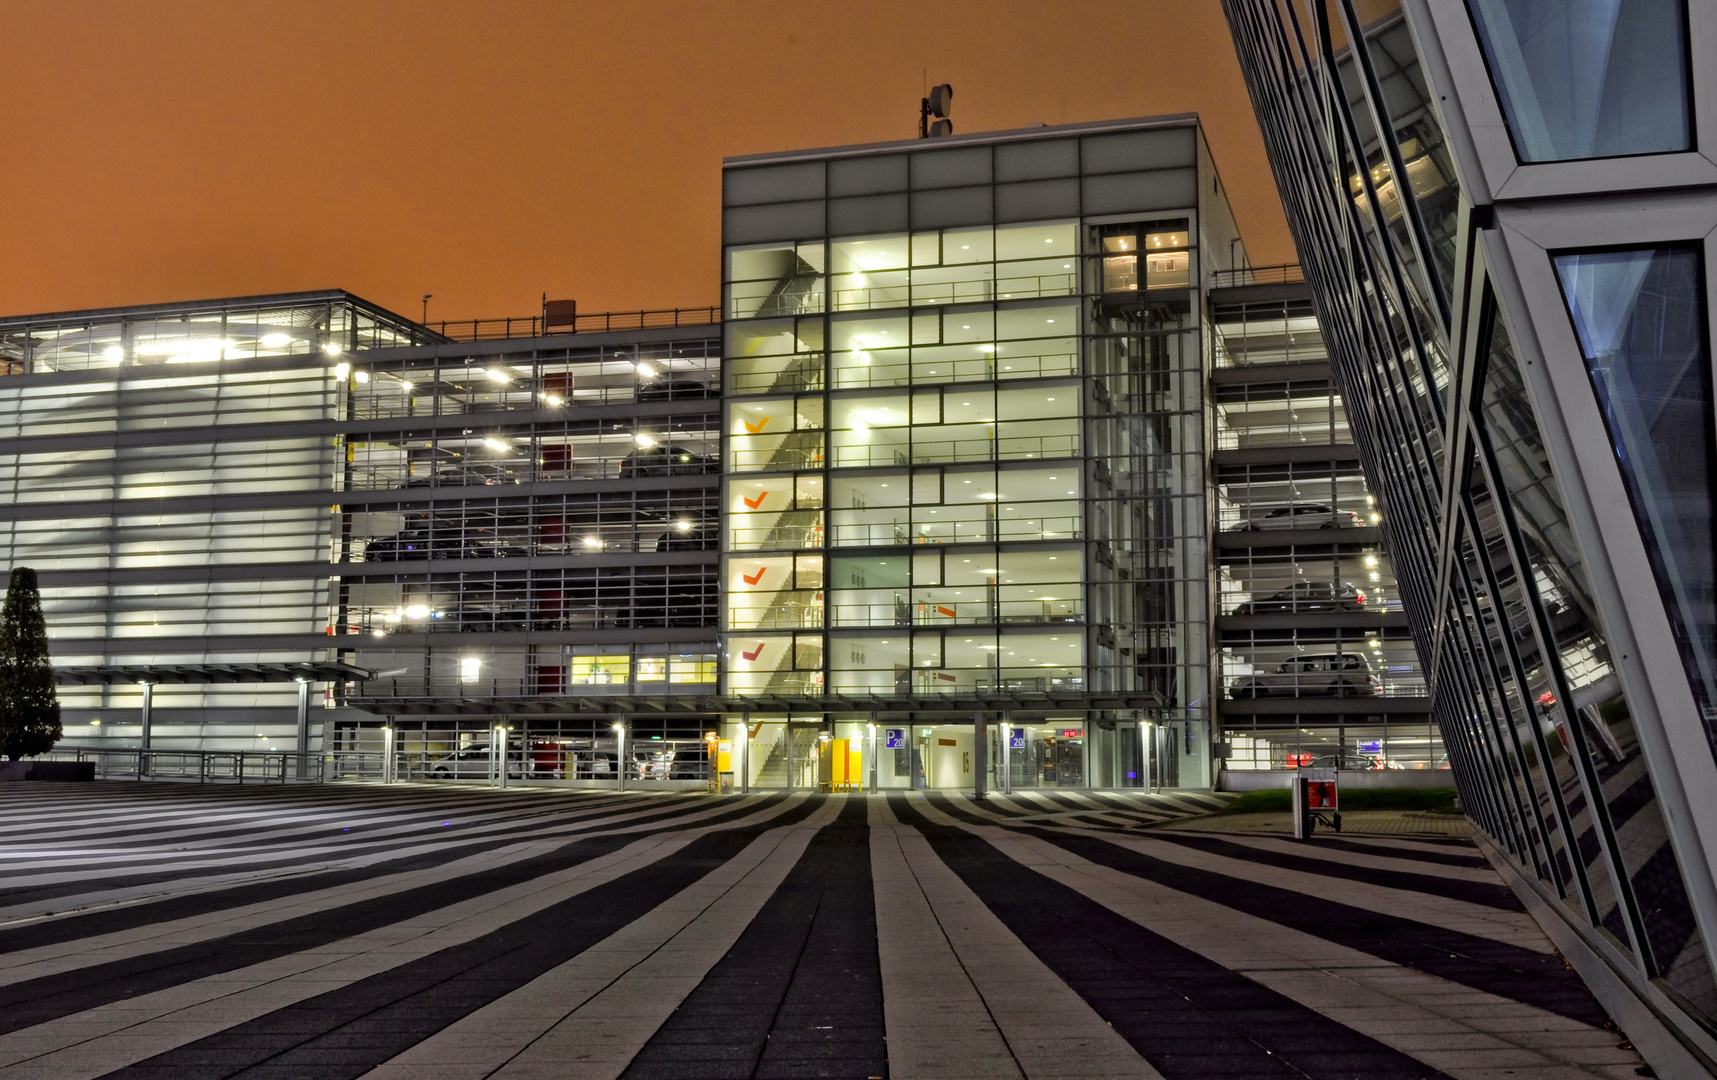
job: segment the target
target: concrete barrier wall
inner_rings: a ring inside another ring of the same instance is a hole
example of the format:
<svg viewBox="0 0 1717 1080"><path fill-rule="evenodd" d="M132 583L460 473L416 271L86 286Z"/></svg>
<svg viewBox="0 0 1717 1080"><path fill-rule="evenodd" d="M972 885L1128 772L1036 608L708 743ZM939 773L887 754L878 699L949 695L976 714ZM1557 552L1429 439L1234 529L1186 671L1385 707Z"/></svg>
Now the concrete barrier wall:
<svg viewBox="0 0 1717 1080"><path fill-rule="evenodd" d="M1439 788L1456 786L1451 770L1374 770L1352 771L1343 770L1338 773L1338 783L1342 788L1353 789L1398 788ZM1239 792L1289 788L1295 770L1224 770L1219 774L1218 791Z"/></svg>

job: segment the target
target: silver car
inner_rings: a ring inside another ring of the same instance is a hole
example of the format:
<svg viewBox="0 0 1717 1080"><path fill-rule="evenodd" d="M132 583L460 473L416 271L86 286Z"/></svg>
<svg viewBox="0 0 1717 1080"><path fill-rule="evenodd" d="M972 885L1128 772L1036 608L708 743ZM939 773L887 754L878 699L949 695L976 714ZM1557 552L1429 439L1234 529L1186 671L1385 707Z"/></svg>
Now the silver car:
<svg viewBox="0 0 1717 1080"><path fill-rule="evenodd" d="M1296 657L1282 663L1274 671L1256 673L1235 684L1231 692L1233 698L1255 698L1265 696L1295 696L1302 697L1325 696L1376 696L1381 689L1366 657L1358 654L1309 654Z"/></svg>

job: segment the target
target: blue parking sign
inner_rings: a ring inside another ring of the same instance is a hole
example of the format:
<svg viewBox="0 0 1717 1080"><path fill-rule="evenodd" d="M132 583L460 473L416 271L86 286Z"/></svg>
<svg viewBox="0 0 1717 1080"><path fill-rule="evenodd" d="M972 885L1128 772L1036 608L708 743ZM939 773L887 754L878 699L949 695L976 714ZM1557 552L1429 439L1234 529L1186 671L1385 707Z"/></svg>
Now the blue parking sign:
<svg viewBox="0 0 1717 1080"><path fill-rule="evenodd" d="M1010 731L1010 739L1009 741L1010 749L1024 749L1026 745L1025 733L1025 729L1021 728L1012 728Z"/></svg>
<svg viewBox="0 0 1717 1080"><path fill-rule="evenodd" d="M885 730L885 740L884 745L885 749L898 749L907 746L907 735L905 729L890 728Z"/></svg>

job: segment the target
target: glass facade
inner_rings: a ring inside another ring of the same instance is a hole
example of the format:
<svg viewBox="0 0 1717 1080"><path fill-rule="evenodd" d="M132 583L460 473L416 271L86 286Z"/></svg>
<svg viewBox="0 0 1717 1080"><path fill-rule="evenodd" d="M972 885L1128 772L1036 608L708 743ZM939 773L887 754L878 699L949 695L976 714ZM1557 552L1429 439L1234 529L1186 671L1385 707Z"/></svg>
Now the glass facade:
<svg viewBox="0 0 1717 1080"><path fill-rule="evenodd" d="M921 144L789 161L739 160L726 168L723 686L728 696L758 700L749 738L754 783L804 772L823 752L812 732L840 740L881 728L875 764L881 786L973 786L981 769L990 785L1211 786L1211 672L1201 251L1234 235L1194 126L1157 126L1048 137L987 139L933 150ZM830 708L857 699L879 706L846 720ZM990 719L984 742L974 747L973 710ZM950 720L946 714L976 698L991 702ZM1093 709L1097 694L1134 707Z"/></svg>
<svg viewBox="0 0 1717 1080"><path fill-rule="evenodd" d="M1710 947L1717 892L1703 847L1717 823L1694 791L1711 790L1713 696L1713 416L1706 241L1717 205L1674 186L1696 140L1691 90L1702 72L1684 4L1473 0L1466 6L1346 0L1224 0L1233 35L1345 402L1343 418L1373 484L1411 635L1418 643L1433 716L1469 815L1566 930L1557 945L1608 992L1631 994L1665 1027L1663 1068L1710 1070L1706 1047L1717 1013ZM1506 127L1515 154L1493 162L1485 139ZM1423 160L1408 203L1391 184Z"/></svg>
<svg viewBox="0 0 1717 1080"><path fill-rule="evenodd" d="M1516 151L1522 162L1546 162L1682 151L1692 148L1692 112L1687 59L1686 7L1684 0L1583 0L1549 3L1539 0L1472 0L1471 11Z"/></svg>

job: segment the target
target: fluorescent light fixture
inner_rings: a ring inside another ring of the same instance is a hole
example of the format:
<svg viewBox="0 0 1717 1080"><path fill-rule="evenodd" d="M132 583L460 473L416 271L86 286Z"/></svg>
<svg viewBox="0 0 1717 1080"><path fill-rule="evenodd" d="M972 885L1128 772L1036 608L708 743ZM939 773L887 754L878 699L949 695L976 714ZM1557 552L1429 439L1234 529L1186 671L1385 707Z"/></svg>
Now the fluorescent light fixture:
<svg viewBox="0 0 1717 1080"><path fill-rule="evenodd" d="M485 438L482 444L492 450L499 451L505 451L511 449L511 445L502 440L494 438Z"/></svg>
<svg viewBox="0 0 1717 1080"><path fill-rule="evenodd" d="M361 384L369 382L369 376L368 372L360 370L355 373L355 378L357 382Z"/></svg>
<svg viewBox="0 0 1717 1080"><path fill-rule="evenodd" d="M657 440L648 434L640 433L635 436L636 443L639 447L648 449L657 445Z"/></svg>
<svg viewBox="0 0 1717 1080"><path fill-rule="evenodd" d="M337 343L329 342L323 346L323 351L330 356L340 356L344 349Z"/></svg>
<svg viewBox="0 0 1717 1080"><path fill-rule="evenodd" d="M262 336L260 344L268 348L281 348L290 345L294 339L291 334L280 332L272 332Z"/></svg>
<svg viewBox="0 0 1717 1080"><path fill-rule="evenodd" d="M407 606L404 611L405 616L410 619L421 619L427 617L429 613L429 608L425 605L418 604Z"/></svg>
<svg viewBox="0 0 1717 1080"><path fill-rule="evenodd" d="M345 379L350 373L350 365L346 363L340 363L333 368L334 377L338 379Z"/></svg>
<svg viewBox="0 0 1717 1080"><path fill-rule="evenodd" d="M486 369L483 374L492 381L499 383L507 383L511 381L510 376L503 371L496 369Z"/></svg>
<svg viewBox="0 0 1717 1080"><path fill-rule="evenodd" d="M693 527L692 521L682 519L675 523L676 528L682 532L690 531Z"/></svg>
<svg viewBox="0 0 1717 1080"><path fill-rule="evenodd" d="M474 657L462 657L459 661L460 681L466 683L472 683L477 681L479 677L481 664L480 658Z"/></svg>

